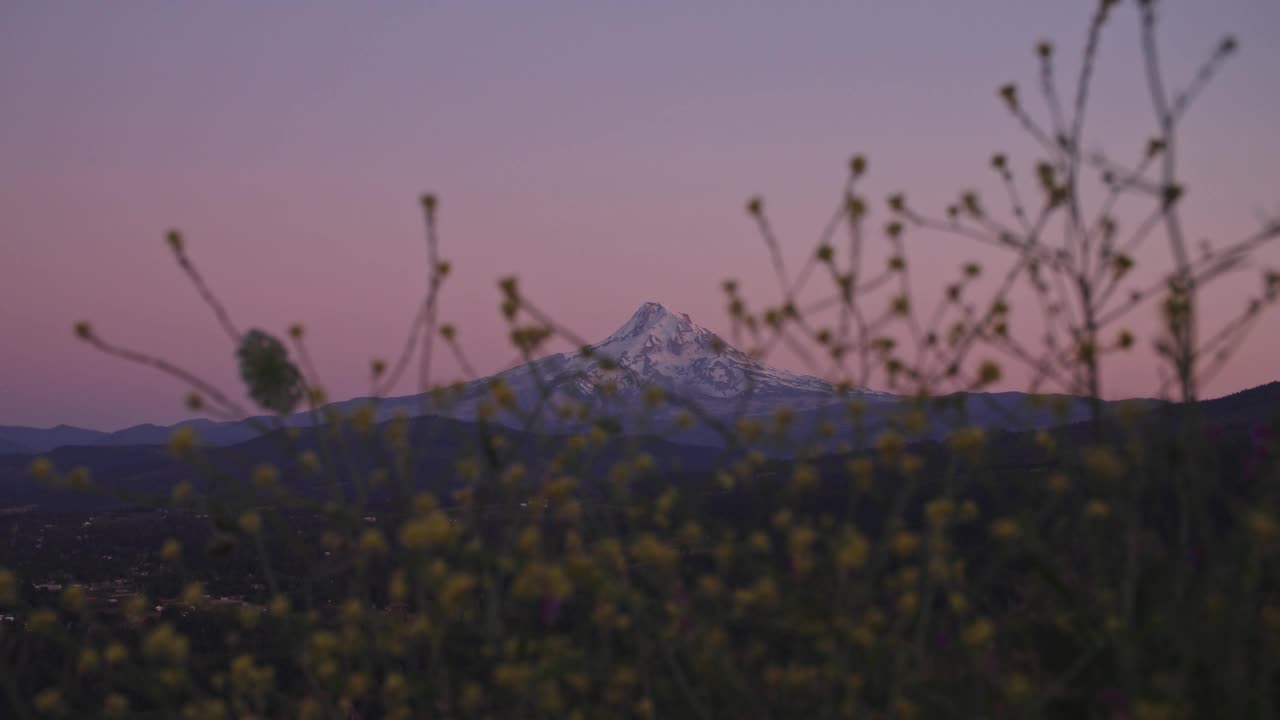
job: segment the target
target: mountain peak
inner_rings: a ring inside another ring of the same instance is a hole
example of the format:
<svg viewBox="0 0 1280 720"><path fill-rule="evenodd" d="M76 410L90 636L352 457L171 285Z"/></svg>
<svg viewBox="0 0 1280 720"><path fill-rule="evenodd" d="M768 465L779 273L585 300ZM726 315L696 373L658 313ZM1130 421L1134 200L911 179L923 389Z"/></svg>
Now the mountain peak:
<svg viewBox="0 0 1280 720"><path fill-rule="evenodd" d="M668 317L672 317L686 322L690 322L688 315L683 313L673 313L660 303L654 302L643 302L633 315L630 322L646 325L651 325Z"/></svg>
<svg viewBox="0 0 1280 720"><path fill-rule="evenodd" d="M707 332L693 323L686 313L673 313L660 303L652 302L644 302L635 312L631 318L606 339L596 346L600 348L626 340L644 337L655 334L662 336L683 335L695 335Z"/></svg>

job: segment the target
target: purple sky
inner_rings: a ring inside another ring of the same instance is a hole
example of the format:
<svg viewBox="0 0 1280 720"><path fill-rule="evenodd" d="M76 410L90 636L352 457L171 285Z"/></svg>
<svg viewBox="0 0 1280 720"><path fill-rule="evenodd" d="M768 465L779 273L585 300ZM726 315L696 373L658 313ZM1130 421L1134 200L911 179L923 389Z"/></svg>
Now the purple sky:
<svg viewBox="0 0 1280 720"><path fill-rule="evenodd" d="M0 13L0 424L75 424L103 429L182 418L184 388L157 374L94 353L71 338L71 322L89 318L106 338L171 359L231 389L236 386L230 346L163 248L164 229L182 227L194 257L240 323L281 333L291 320L306 321L323 379L335 398L364 393L368 360L395 352L424 286L418 193L439 192L445 256L455 265L443 306L481 372L499 371L512 357L497 310L496 278L513 271L540 304L588 339L607 335L646 300L659 301L718 331L727 328L719 280L733 275L763 300L775 291L766 255L742 208L747 196L763 194L793 266L807 255L838 194L849 154L866 152L873 168L866 189L875 201L903 187L920 206L939 208L961 188L988 188L990 152L1005 148L1024 175L1035 156L994 97L994 87L1014 79L1031 91L1034 41L1055 39L1065 68L1074 68L1091 3L1032 0L775 3L175 2L75 3L11 0ZM1235 33L1242 47L1185 125L1186 221L1193 237L1225 242L1255 230L1262 214L1280 212L1280 93L1274 92L1280 61L1280 4L1270 0L1170 0L1160 32L1168 71L1179 87L1224 33ZM1129 158L1153 128L1140 70L1134 9L1123 7L1104 39L1090 144ZM1275 379L1280 316L1271 316L1208 391L1216 395ZM912 236L917 280L936 290L960 263L983 253L954 239ZM1150 369L1134 359L1109 376L1108 395L1153 393ZM1208 319L1225 317L1258 282L1255 270L1207 302ZM1274 248L1261 259L1280 267Z"/></svg>

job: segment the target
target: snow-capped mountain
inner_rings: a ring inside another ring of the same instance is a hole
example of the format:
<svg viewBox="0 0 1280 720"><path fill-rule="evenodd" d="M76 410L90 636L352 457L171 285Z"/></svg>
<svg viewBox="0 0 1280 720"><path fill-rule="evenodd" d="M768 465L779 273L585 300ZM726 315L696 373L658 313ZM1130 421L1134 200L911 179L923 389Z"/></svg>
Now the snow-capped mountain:
<svg viewBox="0 0 1280 720"><path fill-rule="evenodd" d="M546 385L558 393L584 400L600 395L603 385L611 383L619 396L626 397L643 388L653 385L695 402L737 400L747 397L777 401L785 397L805 404L833 402L836 389L829 383L817 378L770 368L732 347L710 331L695 324L687 314L671 312L658 303L649 302L642 305L625 324L608 337L590 347L590 353L577 352L554 355L498 375L519 392L537 373Z"/></svg>
<svg viewBox="0 0 1280 720"><path fill-rule="evenodd" d="M495 421L519 427L535 426L545 430L564 431L601 417L613 418L625 430L656 433L682 441L714 443L718 438L703 421L691 426L677 422L679 412L695 407L704 416L730 422L745 416L764 416L784 406L798 412L796 432L808 432L819 417L843 416L841 409L848 397L827 381L766 366L725 342L714 333L694 323L687 314L671 312L659 303L644 303L617 331L586 349L550 355L460 387L441 406L418 395L383 399L378 404L379 419L388 419L399 412L440 414L464 420L476 420L485 404L494 407L494 387L501 384L515 402L494 415ZM891 404L897 399L892 394L856 388L852 392L869 401ZM646 390L651 387L661 388L669 401L654 406L646 403ZM334 404L336 410L349 411L367 400L359 399Z"/></svg>

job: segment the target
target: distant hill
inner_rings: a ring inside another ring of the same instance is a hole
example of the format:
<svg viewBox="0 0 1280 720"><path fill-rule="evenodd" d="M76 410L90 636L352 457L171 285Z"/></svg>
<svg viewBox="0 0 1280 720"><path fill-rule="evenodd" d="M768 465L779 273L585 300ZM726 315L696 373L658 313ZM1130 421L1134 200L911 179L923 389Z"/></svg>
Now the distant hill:
<svg viewBox="0 0 1280 720"><path fill-rule="evenodd" d="M590 418L611 417L624 432L656 435L681 444L719 446L724 438L715 425L747 417L769 422L775 410L786 405L795 415L785 438L776 445L776 455L814 438L820 426L830 427L835 438L821 448L833 452L855 427L845 405L854 398L864 401L863 428L874 433L902 408L902 397L858 387L842 393L824 380L771 368L737 350L683 314L673 313L658 303L644 303L616 332L582 352L560 353L454 388L446 405L437 406L418 395L379 399L361 398L331 403L326 409L347 413L373 401L377 421L389 420L398 412L414 417L439 416L466 421L477 420L481 403L490 399L496 382L508 389L518 413L503 411L494 420L511 428L563 434L584 428L590 422L556 412L567 406L586 406ZM261 427L308 427L313 420L309 411L282 418L264 416L236 422L195 419L168 426L144 424L109 433L63 425L48 429L0 426L0 453L46 453L58 447L163 445L178 426L195 427L205 445L231 446L259 437ZM931 434L938 435L962 421L995 430L1017 431L1072 424L1088 418L1091 410L1088 399L1067 397L1061 417L1048 407L1033 407L1024 392L963 393L963 411L957 402L944 412L931 413ZM1202 404L1205 409L1224 418L1249 417L1280 400L1280 383L1273 383ZM646 387L659 388L696 406L706 418L682 423L683 402L665 403L650 409L644 400ZM536 425L526 429L524 417L537 417Z"/></svg>
<svg viewBox="0 0 1280 720"><path fill-rule="evenodd" d="M67 489L36 482L29 476L31 454L0 454L0 509L28 506L42 510L100 510L167 499L178 482L189 481L200 491L226 492L246 491L253 467L267 461L279 467L285 482L294 492L315 499L331 500L334 490L327 477L310 474L299 467L299 455L307 449L321 453L319 431L306 429L295 439L280 431L231 446L205 448L201 470L173 458L164 446L88 445L57 447L44 454L60 473L81 465L90 471L94 488L88 491ZM500 452L503 462L520 462L527 467L530 480L539 480L548 469L554 452L564 447L564 438L512 431L507 428L436 417L412 419L407 430L413 449L410 476L417 479L415 488L439 491L460 485L455 464L460 458L487 457ZM720 449L680 445L659 438L615 435L604 446L592 449L586 470L602 474L618 460L640 451L652 455L663 472L706 471L720 464L725 454ZM348 430L339 438L344 445L344 477L368 477L376 467L394 467L394 459L381 441L370 442ZM371 489L370 501L389 501L393 488ZM346 484L338 489L352 501L358 489ZM490 442L496 432L504 437L500 451Z"/></svg>

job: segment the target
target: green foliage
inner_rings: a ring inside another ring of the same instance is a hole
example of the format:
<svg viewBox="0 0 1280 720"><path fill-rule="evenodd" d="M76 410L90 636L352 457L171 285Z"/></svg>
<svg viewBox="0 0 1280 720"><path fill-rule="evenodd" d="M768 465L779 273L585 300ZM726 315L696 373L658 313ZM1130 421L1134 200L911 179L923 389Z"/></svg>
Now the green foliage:
<svg viewBox="0 0 1280 720"><path fill-rule="evenodd" d="M284 416L293 411L303 396L303 382L301 374L288 357L288 351L280 341L263 331L254 329L246 333L241 341L236 354L239 362L240 374L250 395L262 408Z"/></svg>

